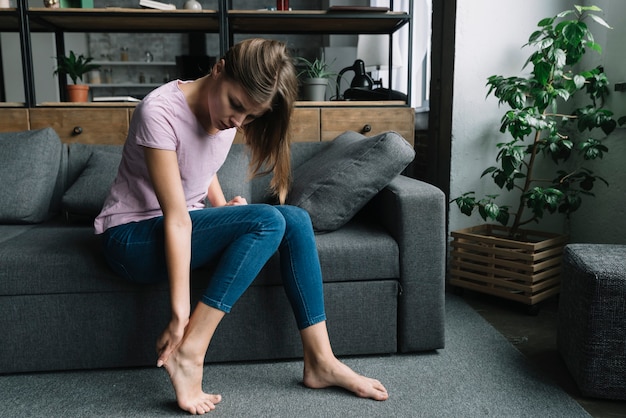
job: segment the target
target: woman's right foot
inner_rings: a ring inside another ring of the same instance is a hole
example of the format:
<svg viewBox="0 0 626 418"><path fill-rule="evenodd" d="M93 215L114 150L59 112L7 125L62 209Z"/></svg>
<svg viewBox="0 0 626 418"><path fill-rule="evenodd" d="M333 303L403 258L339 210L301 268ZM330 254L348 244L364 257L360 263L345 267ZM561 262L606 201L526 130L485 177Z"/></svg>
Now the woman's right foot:
<svg viewBox="0 0 626 418"><path fill-rule="evenodd" d="M367 398L379 401L383 401L388 399L389 395L386 389L378 380L366 377L358 374L333 356L330 359L319 362L307 362L305 359L304 377L303 382L305 386L314 389L324 388L334 386L343 388L362 398Z"/></svg>
<svg viewBox="0 0 626 418"><path fill-rule="evenodd" d="M164 366L168 373L174 388L176 394L177 402L180 408L194 415L202 415L215 409L215 405L221 401L221 395L207 394L202 390L203 362L187 358L180 351L180 346L175 349L167 360Z"/></svg>

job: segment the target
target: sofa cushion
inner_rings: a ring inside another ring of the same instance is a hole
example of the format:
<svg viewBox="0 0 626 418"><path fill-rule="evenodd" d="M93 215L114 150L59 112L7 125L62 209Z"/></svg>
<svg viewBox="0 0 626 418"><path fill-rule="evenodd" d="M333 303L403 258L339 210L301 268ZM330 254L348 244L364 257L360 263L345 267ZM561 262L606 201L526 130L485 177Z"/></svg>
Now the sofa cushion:
<svg viewBox="0 0 626 418"><path fill-rule="evenodd" d="M9 240L0 242L0 295L49 295L63 293L90 293L124 291L140 289L141 285L135 285L117 277L107 265L101 246L101 238L93 233L92 225L69 224L58 218L35 225L31 225L30 229L21 231ZM158 287L167 289L167 282Z"/></svg>
<svg viewBox="0 0 626 418"><path fill-rule="evenodd" d="M249 155L245 144L233 144L224 163L217 173L220 184L226 198L227 202L236 196L241 196L247 199L250 204L252 201L250 180L249 177Z"/></svg>
<svg viewBox="0 0 626 418"><path fill-rule="evenodd" d="M335 282L358 282L391 278L396 278L400 276L400 258L398 244L390 234L380 225L355 219L349 222L340 229L326 233L316 235L316 245L324 283ZM255 280L252 286L281 285L282 281L280 274L280 257L277 252L268 261L259 276Z"/></svg>
<svg viewBox="0 0 626 418"><path fill-rule="evenodd" d="M316 232L324 232L336 230L350 220L363 206L395 177L400 174L413 159L415 154L413 148L396 132L388 132L369 137L353 132L346 132L333 140L332 144L298 167L294 170L292 187L286 203L301 207L309 212Z"/></svg>
<svg viewBox="0 0 626 418"><path fill-rule="evenodd" d="M0 239L0 296L32 294L84 293L120 291L125 292L145 288L147 285L138 285L119 278L108 266L101 248L100 236L93 234L92 225L68 224L58 218L38 225L5 225L0 227L0 233L8 235L7 239ZM327 234L317 236L316 241L324 282L359 282L399 277L399 249L397 243L381 226L350 222L345 227ZM281 285L279 255L275 254L268 262L251 286ZM205 289L214 265L210 264L193 272L192 288ZM151 287L167 290L167 281Z"/></svg>
<svg viewBox="0 0 626 418"><path fill-rule="evenodd" d="M48 218L50 210L61 159L62 144L56 132L50 128L38 130L0 134L0 180L4 186L2 199L0 199L0 223L11 224L36 223L42 222Z"/></svg>
<svg viewBox="0 0 626 418"><path fill-rule="evenodd" d="M115 152L108 152L99 150L95 150L91 154L84 169L78 178L64 194L62 200L62 207L68 218L74 220L79 219L92 220L98 215L109 192L109 190L116 176L121 159L121 155Z"/></svg>
<svg viewBox="0 0 626 418"><path fill-rule="evenodd" d="M316 142L294 142L291 146L291 167L293 171L313 157L318 153L322 151L332 144L332 141L320 141ZM253 203L259 203L278 204L278 199L270 194L270 183L273 177L272 173L255 177L251 179L250 183Z"/></svg>

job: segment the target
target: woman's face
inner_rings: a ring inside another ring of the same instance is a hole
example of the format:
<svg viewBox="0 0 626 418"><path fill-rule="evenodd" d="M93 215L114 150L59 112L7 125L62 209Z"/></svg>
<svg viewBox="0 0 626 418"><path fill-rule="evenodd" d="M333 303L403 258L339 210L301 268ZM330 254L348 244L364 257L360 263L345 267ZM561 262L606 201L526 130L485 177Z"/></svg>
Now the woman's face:
<svg viewBox="0 0 626 418"><path fill-rule="evenodd" d="M240 84L229 79L223 72L223 60L215 66L214 88L209 98L208 104L211 122L212 126L219 130L223 130L235 127L238 128L246 125L270 110L271 106L269 102L259 104L253 101L244 89Z"/></svg>

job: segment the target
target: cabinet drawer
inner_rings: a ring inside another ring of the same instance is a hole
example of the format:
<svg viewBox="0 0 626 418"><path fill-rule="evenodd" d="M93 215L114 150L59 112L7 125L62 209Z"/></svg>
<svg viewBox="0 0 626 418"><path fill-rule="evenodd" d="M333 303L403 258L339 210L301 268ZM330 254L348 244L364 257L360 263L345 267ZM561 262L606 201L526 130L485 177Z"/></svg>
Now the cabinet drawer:
<svg viewBox="0 0 626 418"><path fill-rule="evenodd" d="M108 145L123 144L127 135L129 124L128 109L85 109L75 108L59 109L35 108L30 110L30 117L31 129L39 129L45 127L52 127L64 143L106 144Z"/></svg>
<svg viewBox="0 0 626 418"><path fill-rule="evenodd" d="M316 142L320 141L320 108L294 108L290 123L290 134L292 142ZM243 134L238 132L234 142L237 143L243 143Z"/></svg>
<svg viewBox="0 0 626 418"><path fill-rule="evenodd" d="M293 112L290 124L290 134L293 142L317 142L321 140L320 129L320 108L295 108Z"/></svg>
<svg viewBox="0 0 626 418"><path fill-rule="evenodd" d="M412 145L414 145L414 109L407 107L374 107L362 108L355 107L351 108L321 108L321 124L322 140L331 140L347 130L358 132L368 136L374 135L386 131L396 131L401 135Z"/></svg>
<svg viewBox="0 0 626 418"><path fill-rule="evenodd" d="M0 111L0 132L11 132L24 131L29 129L28 116L28 109L1 108Z"/></svg>

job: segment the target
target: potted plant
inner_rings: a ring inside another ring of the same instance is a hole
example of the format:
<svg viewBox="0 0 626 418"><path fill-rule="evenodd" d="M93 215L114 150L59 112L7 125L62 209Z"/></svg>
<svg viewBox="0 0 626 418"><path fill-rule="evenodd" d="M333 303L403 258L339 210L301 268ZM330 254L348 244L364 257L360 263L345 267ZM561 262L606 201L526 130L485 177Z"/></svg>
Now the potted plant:
<svg viewBox="0 0 626 418"><path fill-rule="evenodd" d="M53 74L68 75L74 84L67 84L68 101L73 102L87 102L89 86L82 84L78 84L78 80L82 80L84 74L100 67L96 64L91 64L93 57L86 57L81 54L77 56L73 51L70 51L69 56L64 56L56 57L57 63L57 67Z"/></svg>
<svg viewBox="0 0 626 418"><path fill-rule="evenodd" d="M596 43L586 23L590 19L606 28L611 28L597 13L602 10L595 6L575 8L541 20L525 45L534 48L526 63L532 70L529 75L505 77L497 74L487 78L488 96L492 94L510 108L501 119L500 132L511 136L508 140L497 143L497 165L486 168L481 177L489 176L499 188L517 194L518 202L515 208L497 203L497 194L479 198L471 190L452 200L464 214L470 216L476 209L484 221L491 220L504 225L484 225L452 233L452 284L522 301L531 305L559 291L560 256L567 237L521 229L528 224L537 222L547 214L560 213L567 216L580 207L583 196L593 196L594 185L608 182L583 165L585 161L601 159L608 149L603 140L616 128L618 122L611 111L603 107L609 83L602 68L581 69L581 60L589 49L601 53L601 46ZM545 173L547 164L555 164L554 173L546 178Z"/></svg>
<svg viewBox="0 0 626 418"><path fill-rule="evenodd" d="M303 100L312 101L324 101L327 87L328 87L328 80L332 77L336 76L335 72L330 71L329 66L323 59L316 58L314 62L302 57L298 57L298 62L304 65L304 69L298 73L298 77L301 81L302 88L301 95Z"/></svg>

